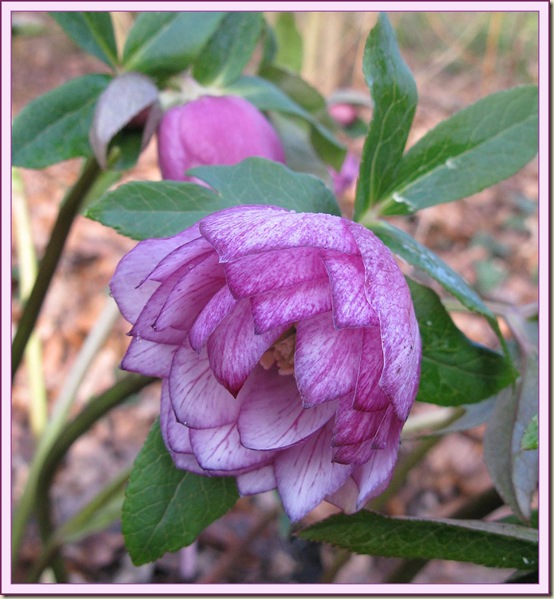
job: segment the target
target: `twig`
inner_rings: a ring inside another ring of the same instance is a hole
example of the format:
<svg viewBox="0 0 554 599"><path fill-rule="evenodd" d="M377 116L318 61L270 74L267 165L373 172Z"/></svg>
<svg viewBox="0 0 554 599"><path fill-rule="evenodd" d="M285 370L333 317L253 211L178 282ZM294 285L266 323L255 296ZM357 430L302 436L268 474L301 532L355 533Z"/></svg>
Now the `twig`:
<svg viewBox="0 0 554 599"><path fill-rule="evenodd" d="M230 545L218 561L214 568L197 581L199 584L206 584L215 583L221 581L247 549L253 540L280 514L281 510L280 506L277 506L272 509L262 514L258 520L241 540L234 544Z"/></svg>

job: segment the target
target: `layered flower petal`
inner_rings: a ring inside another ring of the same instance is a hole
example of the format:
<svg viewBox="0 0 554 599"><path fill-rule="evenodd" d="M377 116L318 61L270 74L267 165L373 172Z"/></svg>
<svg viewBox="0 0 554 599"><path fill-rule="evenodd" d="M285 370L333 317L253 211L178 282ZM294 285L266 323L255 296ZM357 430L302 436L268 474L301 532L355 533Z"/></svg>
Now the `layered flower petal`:
<svg viewBox="0 0 554 599"><path fill-rule="evenodd" d="M251 297L324 277L326 271L319 251L309 247L301 247L290 249L268 251L258 254L248 255L236 261L225 263L225 271L228 286L234 297L239 298Z"/></svg>
<svg viewBox="0 0 554 599"><path fill-rule="evenodd" d="M275 454L271 451L259 451L246 448L240 443L240 437L235 423L208 429L190 429L190 441L196 458L202 467L207 470L230 471L247 470L260 467L271 462Z"/></svg>
<svg viewBox="0 0 554 599"><path fill-rule="evenodd" d="M369 303L365 291L365 268L362 258L358 256L341 254L337 252L327 252L324 257L324 263L328 273L332 298L334 327L341 328L373 327L378 326L379 322L377 315Z"/></svg>
<svg viewBox="0 0 554 599"><path fill-rule="evenodd" d="M272 329L293 323L331 310L331 296L327 277L317 279L251 297L251 304L256 334L264 333Z"/></svg>
<svg viewBox="0 0 554 599"><path fill-rule="evenodd" d="M291 520L296 521L314 508L323 500L325 496L333 493L343 484L350 474L352 466L339 464L332 461L331 439L331 427L326 426L310 436L306 441L277 453L275 457L274 468L277 485L285 509Z"/></svg>
<svg viewBox="0 0 554 599"><path fill-rule="evenodd" d="M209 240L218 253L221 262L227 262L250 254L279 249L287 249L299 247L308 247L334 250L348 254L359 254L358 247L345 220L325 214L297 213L271 207L259 207L258 210L239 211L233 209L220 211L204 218L199 225L202 235ZM254 229L257 234L252 234Z"/></svg>
<svg viewBox="0 0 554 599"><path fill-rule="evenodd" d="M272 490L276 488L277 484L275 477L273 465L267 465L243 474L238 475L236 479L237 485L239 492L242 496L256 494Z"/></svg>
<svg viewBox="0 0 554 599"><path fill-rule="evenodd" d="M295 377L303 402L305 406L315 406L354 392L362 349L363 331L359 329L337 329L333 327L331 314L324 313L298 323L297 328L295 359Z"/></svg>
<svg viewBox="0 0 554 599"><path fill-rule="evenodd" d="M267 371L258 366L241 391L240 396L242 403L237 423L242 445L252 449L281 449L301 441L326 424L333 416L337 407L335 402L330 402L312 409L307 409L303 407L298 390L293 377L279 375L275 366ZM265 416L260 419L260 413Z"/></svg>
<svg viewBox="0 0 554 599"><path fill-rule="evenodd" d="M399 418L405 420L411 407L419 382L419 367L421 355L421 345L417 323L409 290L402 274L389 251L383 248L381 242L373 235L367 235L368 231L358 224L349 223L349 227L360 249L366 272L366 294L369 302L379 316L384 361L380 384L381 388L390 396Z"/></svg>
<svg viewBox="0 0 554 599"><path fill-rule="evenodd" d="M164 330L169 327L187 332L193 324L198 315L214 294L224 286L225 280L222 268L218 266L217 256L212 253L207 256L199 256L193 267L184 274L175 285L160 308L159 316L155 323L156 330Z"/></svg>
<svg viewBox="0 0 554 599"><path fill-rule="evenodd" d="M206 343L208 339L215 329L236 305L237 301L230 292L228 287L224 286L212 296L196 319L189 332L189 341L192 347L197 351Z"/></svg>
<svg viewBox="0 0 554 599"><path fill-rule="evenodd" d="M169 374L174 355L179 346L149 341L138 337L134 337L131 342L121 363L121 369L136 372L140 372L146 376L166 378Z"/></svg>
<svg viewBox="0 0 554 599"><path fill-rule="evenodd" d="M168 253L187 242L199 237L198 225L196 225L171 238L144 240L124 256L118 265L110 282L110 291L123 315L129 322L134 323L146 303L159 283L152 281L144 282L148 275L155 267Z"/></svg>
<svg viewBox="0 0 554 599"><path fill-rule="evenodd" d="M230 391L233 395L237 395L246 380L268 347L285 332L286 327L271 330L262 334L255 334L254 323L248 299L238 300L238 302L217 327L210 337L207 345L211 368L216 379Z"/></svg>
<svg viewBox="0 0 554 599"><path fill-rule="evenodd" d="M244 495L277 488L290 519L299 520L325 498L349 513L357 510L388 485L397 456L401 429L417 392L422 347L408 287L390 251L369 230L343 219L325 214L298 214L275 206L253 205L229 208L203 218L198 225L174 238L141 242L120 264L112 282L112 292L131 323L133 340L121 366L163 379L160 420L164 441L177 467L207 476L236 476L239 492Z"/></svg>
<svg viewBox="0 0 554 599"><path fill-rule="evenodd" d="M175 354L169 375L169 390L172 405L178 420L191 428L209 428L226 425L235 422L239 412L239 404L226 388L219 384L212 372L205 348L200 354L183 344Z"/></svg>

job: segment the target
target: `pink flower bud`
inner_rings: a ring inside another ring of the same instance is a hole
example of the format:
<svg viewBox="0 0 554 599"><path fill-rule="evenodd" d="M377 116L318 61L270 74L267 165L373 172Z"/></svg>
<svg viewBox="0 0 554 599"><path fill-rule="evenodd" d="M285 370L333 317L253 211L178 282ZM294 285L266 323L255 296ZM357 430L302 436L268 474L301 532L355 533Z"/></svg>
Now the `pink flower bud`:
<svg viewBox="0 0 554 599"><path fill-rule="evenodd" d="M169 109L163 116L158 132L158 151L160 168L164 179L186 181L197 181L192 177L185 176L186 171L194 167L206 165L230 165L235 164L249 157L257 156L284 163L285 159L284 150L277 134L269 122L259 110L242 98L233 96L204 96L186 104Z"/></svg>
<svg viewBox="0 0 554 599"><path fill-rule="evenodd" d="M359 224L328 214L295 213L276 206L240 206L213 213L174 237L142 241L122 259L109 286L122 313L132 324L132 341L121 365L124 369L162 378L161 427L165 443L178 468L211 476L235 476L242 496L277 488L290 519L298 520L325 499L350 512L358 510L388 485L397 456L400 433L416 395L420 375L421 343L411 296L403 276L388 248L371 232Z"/></svg>
<svg viewBox="0 0 554 599"><path fill-rule="evenodd" d="M330 115L334 118L336 122L343 126L347 126L352 124L357 118L357 113L356 109L353 105L345 103L337 103L330 106L328 110Z"/></svg>
<svg viewBox="0 0 554 599"><path fill-rule="evenodd" d="M348 152L345 158L340 171L338 172L331 168L329 169L333 182L333 188L336 196L340 197L343 194L349 189L358 178L359 174L360 162L359 158L353 152Z"/></svg>

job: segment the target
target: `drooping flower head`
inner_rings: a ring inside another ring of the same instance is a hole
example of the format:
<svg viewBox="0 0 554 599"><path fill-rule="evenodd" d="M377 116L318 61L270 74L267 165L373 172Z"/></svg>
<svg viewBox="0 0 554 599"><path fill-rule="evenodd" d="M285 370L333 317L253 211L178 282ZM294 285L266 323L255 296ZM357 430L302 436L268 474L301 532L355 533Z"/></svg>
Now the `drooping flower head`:
<svg viewBox="0 0 554 599"><path fill-rule="evenodd" d="M262 113L245 99L235 96L204 96L185 104L171 108L164 114L158 129L158 149L159 163L163 178L167 180L196 181L193 177L184 176L187 170L197 166L210 165L230 165L235 164L249 157L260 157L284 163L285 159L284 149L276 132Z"/></svg>
<svg viewBox="0 0 554 599"><path fill-rule="evenodd" d="M235 477L242 496L277 488L290 519L298 520L325 499L352 513L387 486L396 460L401 429L410 411L419 383L421 343L409 289L390 251L367 229L348 220L325 214L297 213L273 206L240 206L214 213L174 237L141 241L120 263L111 282L111 291L126 319L133 323L131 343L122 363L124 369L162 378L161 423L163 437L177 467L200 474Z"/></svg>

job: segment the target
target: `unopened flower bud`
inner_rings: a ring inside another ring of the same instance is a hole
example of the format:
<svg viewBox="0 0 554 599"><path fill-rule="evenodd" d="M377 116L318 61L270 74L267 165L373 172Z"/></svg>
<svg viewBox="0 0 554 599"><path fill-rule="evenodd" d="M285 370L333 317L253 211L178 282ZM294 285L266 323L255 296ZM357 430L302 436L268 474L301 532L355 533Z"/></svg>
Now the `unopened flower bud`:
<svg viewBox="0 0 554 599"><path fill-rule="evenodd" d="M234 96L204 96L198 99L170 109L165 113L158 130L158 151L160 168L164 179L186 181L196 180L184 174L187 170L198 166L209 165L230 165L235 164L247 158L256 156L284 163L285 159L284 149L276 132L262 113L245 99Z"/></svg>

